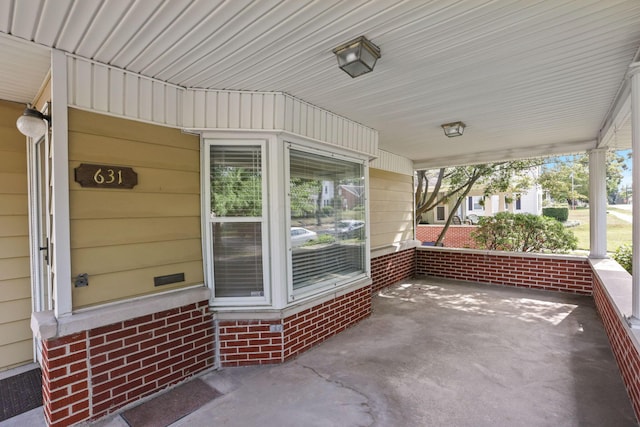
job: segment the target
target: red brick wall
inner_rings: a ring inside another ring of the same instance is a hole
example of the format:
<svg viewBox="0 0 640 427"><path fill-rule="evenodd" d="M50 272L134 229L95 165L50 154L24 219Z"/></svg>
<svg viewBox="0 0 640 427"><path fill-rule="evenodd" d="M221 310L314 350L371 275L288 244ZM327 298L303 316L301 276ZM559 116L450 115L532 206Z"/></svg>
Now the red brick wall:
<svg viewBox="0 0 640 427"><path fill-rule="evenodd" d="M273 321L255 320L249 321L219 321L220 363L224 367L279 363L283 362L283 337L281 320ZM275 331L270 331L273 324Z"/></svg>
<svg viewBox="0 0 640 427"><path fill-rule="evenodd" d="M90 418L89 376L87 345L87 332L82 332L75 334L49 341L43 341L42 362L42 381L45 418L50 426L64 426L79 422Z"/></svg>
<svg viewBox="0 0 640 427"><path fill-rule="evenodd" d="M404 279L413 277L415 273L416 261L416 249L412 248L407 250L392 253L371 259L371 271L373 284L372 287L373 292L377 292L385 287Z"/></svg>
<svg viewBox="0 0 640 427"><path fill-rule="evenodd" d="M478 226L466 225L451 225L448 229L442 244L447 247L462 248L476 248L475 242L471 237L471 232L475 230ZM418 225L416 228L416 239L422 242L435 242L440 234L444 227L443 225Z"/></svg>
<svg viewBox="0 0 640 427"><path fill-rule="evenodd" d="M604 327L609 339L611 347L619 368L637 418L640 419L640 356L627 331L627 326L623 324L624 320L618 315L607 295L602 284L596 275L595 275L593 290L593 294L596 307L603 321Z"/></svg>
<svg viewBox="0 0 640 427"><path fill-rule="evenodd" d="M448 278L459 280L565 292L588 295L592 294L593 273L587 259L555 259L547 257L519 256L496 254L489 254L485 252L461 251L448 251L442 248L422 248L417 250L417 259L416 274Z"/></svg>
<svg viewBox="0 0 640 427"><path fill-rule="evenodd" d="M313 346L340 332L369 315L371 311L371 286L366 286L347 294L332 299L278 321L263 321L225 320L219 322L221 363L222 367L280 363L309 349Z"/></svg>
<svg viewBox="0 0 640 427"><path fill-rule="evenodd" d="M366 286L350 293L325 302L317 306L312 307L284 319L284 359L286 360L337 334L370 315L372 298L371 291L371 286Z"/></svg>
<svg viewBox="0 0 640 427"><path fill-rule="evenodd" d="M141 317L80 333L43 342L43 383L45 414L50 425L67 425L89 419L99 418L125 405L185 379L214 365L214 333L212 317L208 309L208 300L198 303Z"/></svg>
<svg viewBox="0 0 640 427"><path fill-rule="evenodd" d="M125 405L183 380L214 365L214 327L207 300L199 303L150 315L43 342L43 384L46 416L51 425L66 425L103 416ZM370 315L372 292L414 275L416 250L414 248L371 259L373 284L327 301L281 320L247 320L218 321L221 366L239 366L261 364L280 363L305 351Z"/></svg>

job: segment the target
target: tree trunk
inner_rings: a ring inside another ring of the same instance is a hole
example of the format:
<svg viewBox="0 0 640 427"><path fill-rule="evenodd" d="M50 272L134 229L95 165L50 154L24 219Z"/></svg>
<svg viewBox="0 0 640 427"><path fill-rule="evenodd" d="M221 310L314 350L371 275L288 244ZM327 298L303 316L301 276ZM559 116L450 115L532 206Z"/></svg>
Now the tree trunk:
<svg viewBox="0 0 640 427"><path fill-rule="evenodd" d="M480 177L480 175L477 175L470 180L463 193L457 198L455 206L449 214L446 222L443 229L435 242L435 246L440 246L452 221L454 216L461 204L467 196L471 190L473 186Z"/></svg>

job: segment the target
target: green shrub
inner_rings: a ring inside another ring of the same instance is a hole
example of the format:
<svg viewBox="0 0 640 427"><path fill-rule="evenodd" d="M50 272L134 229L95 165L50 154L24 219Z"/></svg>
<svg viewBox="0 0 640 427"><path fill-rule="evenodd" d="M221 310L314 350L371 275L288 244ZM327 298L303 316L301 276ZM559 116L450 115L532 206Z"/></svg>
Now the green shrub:
<svg viewBox="0 0 640 427"><path fill-rule="evenodd" d="M541 252L564 253L577 248L577 239L571 230L566 229L562 224L555 219L531 214L515 214L507 212L502 212L492 216L481 217L477 230L471 234L478 248L484 248L490 250L525 252Z"/></svg>
<svg viewBox="0 0 640 427"><path fill-rule="evenodd" d="M323 207L322 208L322 214L325 216L329 216L333 215L334 211L333 207L331 206L325 206Z"/></svg>
<svg viewBox="0 0 640 427"><path fill-rule="evenodd" d="M624 244L617 248L612 257L616 261L630 274L632 274L632 246L629 244Z"/></svg>
<svg viewBox="0 0 640 427"><path fill-rule="evenodd" d="M547 217L554 218L559 221L563 222L567 221L569 213L569 209L566 207L547 207L542 209L543 215Z"/></svg>
<svg viewBox="0 0 640 427"><path fill-rule="evenodd" d="M318 244L327 244L334 243L336 240L334 236L329 234L320 234L322 235L318 235L316 239L315 239L310 240L306 242L301 246L312 246Z"/></svg>

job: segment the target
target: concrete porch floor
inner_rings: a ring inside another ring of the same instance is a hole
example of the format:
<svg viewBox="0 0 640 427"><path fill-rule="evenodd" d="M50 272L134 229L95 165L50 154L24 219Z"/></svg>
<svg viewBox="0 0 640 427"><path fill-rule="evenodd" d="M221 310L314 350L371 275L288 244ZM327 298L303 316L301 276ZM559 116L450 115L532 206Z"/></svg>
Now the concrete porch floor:
<svg viewBox="0 0 640 427"><path fill-rule="evenodd" d="M371 317L284 365L241 368L229 368L207 374L201 379L223 394L176 422L172 426L468 426L633 426L637 423L593 301L588 297L424 278L405 281L383 290L374 300L374 311ZM40 408L0 424L4 426L34 425L34 413L42 417ZM121 416L113 416L95 423L100 426L128 426Z"/></svg>

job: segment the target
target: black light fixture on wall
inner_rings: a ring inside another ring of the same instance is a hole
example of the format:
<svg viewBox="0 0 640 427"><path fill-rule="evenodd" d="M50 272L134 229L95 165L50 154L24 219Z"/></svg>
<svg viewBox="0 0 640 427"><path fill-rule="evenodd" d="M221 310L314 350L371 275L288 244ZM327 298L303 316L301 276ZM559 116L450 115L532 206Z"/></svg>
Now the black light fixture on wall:
<svg viewBox="0 0 640 427"><path fill-rule="evenodd" d="M16 121L16 125L18 129L23 135L36 139L42 137L46 132L51 123L51 116L42 113L36 109L33 108L28 104L23 113Z"/></svg>
<svg viewBox="0 0 640 427"><path fill-rule="evenodd" d="M381 57L379 47L371 42L363 36L361 36L334 49L333 52L337 57L339 67L353 78L372 71L376 63L377 59Z"/></svg>

